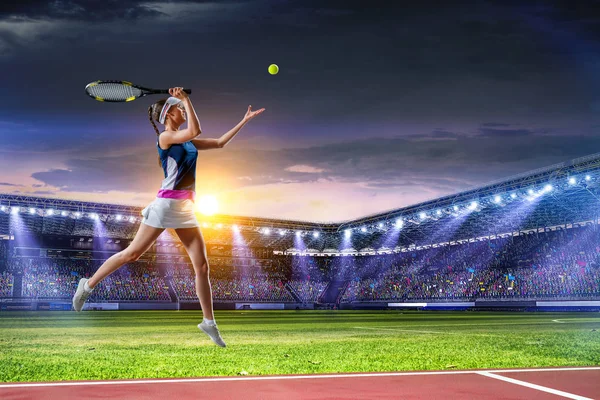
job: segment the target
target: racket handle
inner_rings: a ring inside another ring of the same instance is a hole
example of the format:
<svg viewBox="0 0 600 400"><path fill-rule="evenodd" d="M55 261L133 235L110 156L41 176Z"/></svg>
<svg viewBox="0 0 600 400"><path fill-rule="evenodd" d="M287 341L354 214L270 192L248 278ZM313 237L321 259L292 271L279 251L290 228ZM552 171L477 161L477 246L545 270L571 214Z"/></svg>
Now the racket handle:
<svg viewBox="0 0 600 400"><path fill-rule="evenodd" d="M159 94L169 94L169 91L165 89L166 90L157 90L150 93ZM192 93L192 89L185 89L184 87L183 91L187 93L188 95Z"/></svg>

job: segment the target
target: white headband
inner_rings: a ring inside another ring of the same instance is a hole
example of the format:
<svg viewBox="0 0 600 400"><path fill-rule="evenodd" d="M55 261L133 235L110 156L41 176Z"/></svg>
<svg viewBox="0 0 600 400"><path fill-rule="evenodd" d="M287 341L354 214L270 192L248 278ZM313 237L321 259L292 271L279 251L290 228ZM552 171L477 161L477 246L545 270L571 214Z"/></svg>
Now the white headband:
<svg viewBox="0 0 600 400"><path fill-rule="evenodd" d="M165 123L166 115L171 106L175 105L181 102L181 101L182 100L175 97L169 97L165 103L161 111L159 118L159 122L163 124Z"/></svg>

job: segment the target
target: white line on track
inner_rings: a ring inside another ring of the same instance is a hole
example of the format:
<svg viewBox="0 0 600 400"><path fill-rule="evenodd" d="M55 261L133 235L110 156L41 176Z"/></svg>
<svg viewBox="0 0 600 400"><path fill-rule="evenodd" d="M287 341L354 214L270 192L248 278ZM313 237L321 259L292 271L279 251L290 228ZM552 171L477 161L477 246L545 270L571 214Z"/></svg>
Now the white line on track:
<svg viewBox="0 0 600 400"><path fill-rule="evenodd" d="M489 372L478 372L477 374L491 378L500 380L514 384L553 394L571 399L578 400L593 400L593 399L558 390L543 386L511 378L499 375Z"/></svg>
<svg viewBox="0 0 600 400"><path fill-rule="evenodd" d="M503 373L536 372L577 371L600 370L600 367L574 367L572 368L552 368L530 369L480 370L448 371L428 371L406 372L374 373L340 374L316 375L295 375L273 376L237 377L186 378L176 379L153 379L103 381L67 382L29 383L5 384L0 384L0 390L5 388L38 387L75 386L120 385L134 384L179 383L217 382L236 381L288 380L305 379L327 379L350 378L370 378L400 376L457 375L485 373Z"/></svg>
<svg viewBox="0 0 600 400"><path fill-rule="evenodd" d="M552 319L552 322L561 323L566 323L563 321L558 319L554 319L553 321Z"/></svg>

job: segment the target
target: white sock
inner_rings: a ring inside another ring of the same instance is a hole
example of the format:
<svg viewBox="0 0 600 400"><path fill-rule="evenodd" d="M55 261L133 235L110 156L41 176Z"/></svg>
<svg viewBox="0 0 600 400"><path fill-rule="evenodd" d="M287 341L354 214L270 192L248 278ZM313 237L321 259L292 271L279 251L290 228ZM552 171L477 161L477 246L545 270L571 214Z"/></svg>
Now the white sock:
<svg viewBox="0 0 600 400"><path fill-rule="evenodd" d="M84 285L84 291L85 291L89 293L93 291L93 288L90 288L88 284L88 281L86 281Z"/></svg>
<svg viewBox="0 0 600 400"><path fill-rule="evenodd" d="M210 326L216 326L216 323L214 319L207 319L205 318L203 319L204 323L205 323Z"/></svg>

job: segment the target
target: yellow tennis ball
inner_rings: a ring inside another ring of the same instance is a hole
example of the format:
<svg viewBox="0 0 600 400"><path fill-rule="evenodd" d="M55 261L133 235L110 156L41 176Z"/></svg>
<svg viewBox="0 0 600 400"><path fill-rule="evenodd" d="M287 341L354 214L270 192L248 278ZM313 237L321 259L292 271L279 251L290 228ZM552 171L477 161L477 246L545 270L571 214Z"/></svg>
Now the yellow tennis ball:
<svg viewBox="0 0 600 400"><path fill-rule="evenodd" d="M278 73L279 69L279 67L275 64L271 64L268 69L269 73L272 75L276 75Z"/></svg>

